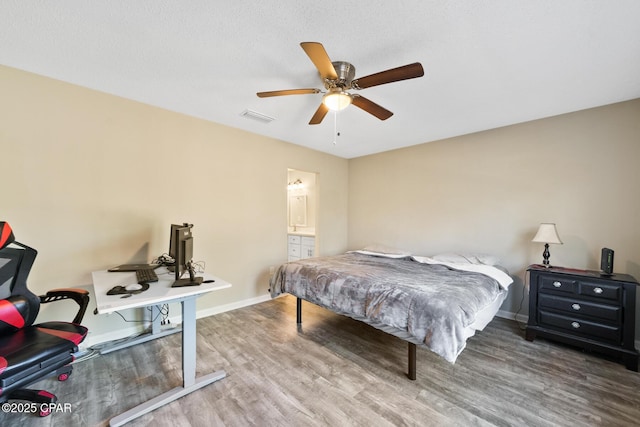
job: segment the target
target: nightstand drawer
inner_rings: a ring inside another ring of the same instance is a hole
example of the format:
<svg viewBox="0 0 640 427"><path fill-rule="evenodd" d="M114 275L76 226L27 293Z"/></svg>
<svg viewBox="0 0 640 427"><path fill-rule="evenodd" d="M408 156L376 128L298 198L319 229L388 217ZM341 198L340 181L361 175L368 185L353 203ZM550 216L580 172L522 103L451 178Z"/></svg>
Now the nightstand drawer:
<svg viewBox="0 0 640 427"><path fill-rule="evenodd" d="M578 334L590 337L596 337L603 341L607 341L618 344L621 342L621 327L617 326L613 326L597 323L575 318L551 313L544 311L540 311L540 326L549 326L562 329L572 334Z"/></svg>
<svg viewBox="0 0 640 427"><path fill-rule="evenodd" d="M540 294L538 304L541 309L552 309L567 312L569 316L576 315L596 318L616 323L620 323L622 310L621 306L594 303L582 301L578 299L561 297L547 294Z"/></svg>
<svg viewBox="0 0 640 427"><path fill-rule="evenodd" d="M555 276L547 276L541 275L540 280L540 286L542 290L551 290L560 292L573 293L577 293L577 281L566 278L563 278Z"/></svg>
<svg viewBox="0 0 640 427"><path fill-rule="evenodd" d="M579 294L596 298L600 298L615 301L619 301L621 294L621 286L610 285L595 283L583 282L581 281L579 285Z"/></svg>
<svg viewBox="0 0 640 427"><path fill-rule="evenodd" d="M637 372L640 356L635 348L636 290L639 284L632 276L625 274L616 274L605 276L598 271L531 265L527 270L530 275L529 312L526 339L533 342L537 335L615 357L629 369Z"/></svg>

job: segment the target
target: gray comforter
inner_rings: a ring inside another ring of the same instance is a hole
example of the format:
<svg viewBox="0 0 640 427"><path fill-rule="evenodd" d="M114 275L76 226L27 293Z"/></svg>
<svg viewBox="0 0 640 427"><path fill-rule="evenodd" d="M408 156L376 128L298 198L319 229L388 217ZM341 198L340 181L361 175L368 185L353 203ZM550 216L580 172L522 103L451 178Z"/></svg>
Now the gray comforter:
<svg viewBox="0 0 640 427"><path fill-rule="evenodd" d="M452 363L464 348L469 332L468 328L474 321L477 312L491 304L498 298L504 298L506 293L494 279L479 273L454 270L442 265L423 264L409 259L395 259L352 253L342 255L313 258L283 264L271 279L270 290L272 297L288 293L336 312L377 326L381 325L405 333L408 340L425 346Z"/></svg>

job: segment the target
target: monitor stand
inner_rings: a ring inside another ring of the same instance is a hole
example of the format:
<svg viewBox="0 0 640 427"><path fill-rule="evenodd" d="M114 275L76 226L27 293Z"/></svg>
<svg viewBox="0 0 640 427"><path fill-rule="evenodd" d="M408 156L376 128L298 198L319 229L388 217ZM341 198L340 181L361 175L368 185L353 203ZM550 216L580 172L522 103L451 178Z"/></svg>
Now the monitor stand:
<svg viewBox="0 0 640 427"><path fill-rule="evenodd" d="M187 265L189 274L189 278L177 279L172 285L172 287L199 286L203 281L203 277L195 277L195 271L190 261Z"/></svg>

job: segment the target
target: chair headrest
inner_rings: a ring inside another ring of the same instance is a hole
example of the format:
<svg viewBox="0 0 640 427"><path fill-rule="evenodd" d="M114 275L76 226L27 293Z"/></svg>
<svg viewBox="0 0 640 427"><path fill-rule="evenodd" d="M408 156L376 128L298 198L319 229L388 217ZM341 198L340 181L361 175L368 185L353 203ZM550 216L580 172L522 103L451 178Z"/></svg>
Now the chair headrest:
<svg viewBox="0 0 640 427"><path fill-rule="evenodd" d="M7 222L0 221L0 249L3 249L11 243L15 241L14 235L12 230L10 226Z"/></svg>

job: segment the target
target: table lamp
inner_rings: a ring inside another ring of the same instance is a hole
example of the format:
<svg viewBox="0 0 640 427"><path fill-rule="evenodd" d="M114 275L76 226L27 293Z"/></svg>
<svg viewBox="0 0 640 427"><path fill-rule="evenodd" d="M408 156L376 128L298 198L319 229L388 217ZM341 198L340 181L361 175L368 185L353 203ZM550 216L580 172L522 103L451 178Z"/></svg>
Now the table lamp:
<svg viewBox="0 0 640 427"><path fill-rule="evenodd" d="M550 252L549 251L549 244L561 244L563 243L560 239L557 232L556 225L553 223L541 223L537 232L532 241L533 242L545 243L545 248L543 254L543 265L548 268L552 266L549 265Z"/></svg>

